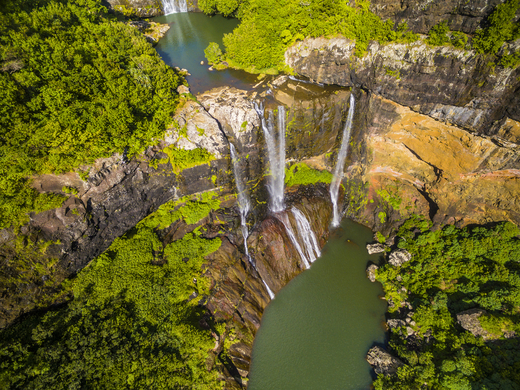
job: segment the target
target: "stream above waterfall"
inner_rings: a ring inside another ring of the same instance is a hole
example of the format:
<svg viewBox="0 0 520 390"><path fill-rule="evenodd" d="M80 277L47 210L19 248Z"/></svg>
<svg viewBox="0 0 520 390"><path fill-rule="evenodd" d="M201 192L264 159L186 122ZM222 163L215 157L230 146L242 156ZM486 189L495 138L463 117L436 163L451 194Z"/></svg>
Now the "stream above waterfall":
<svg viewBox="0 0 520 390"><path fill-rule="evenodd" d="M216 42L224 49L222 42L223 34L231 32L240 22L236 19L228 19L219 15L209 16L202 13L190 13L175 13L154 18L153 21L169 25L170 28L164 37L160 39L155 48L166 64L173 67L186 68L190 74L187 79L192 93L196 94L217 87L226 85L244 89L249 89L258 77L242 71L231 69L220 71L210 71L204 54L204 50L210 42ZM202 60L205 65L200 65Z"/></svg>
<svg viewBox="0 0 520 390"><path fill-rule="evenodd" d="M377 261L377 255L369 256L364 246L372 240L372 233L369 229L346 219L333 234L326 245L321 256L309 269L298 276L279 292L266 309L254 343L248 390L330 390L369 389L372 381L372 370L364 357L373 343L385 343L385 332L382 325L387 304L377 297L383 292L380 284L372 283L366 278L365 271L368 260Z"/></svg>

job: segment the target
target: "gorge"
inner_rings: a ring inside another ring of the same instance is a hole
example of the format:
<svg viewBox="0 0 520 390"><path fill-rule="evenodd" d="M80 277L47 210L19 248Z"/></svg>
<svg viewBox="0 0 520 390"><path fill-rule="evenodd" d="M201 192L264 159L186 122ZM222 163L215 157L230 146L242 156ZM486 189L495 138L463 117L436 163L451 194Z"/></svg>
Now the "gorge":
<svg viewBox="0 0 520 390"><path fill-rule="evenodd" d="M513 369L520 360L513 352L517 344L519 235L520 213L520 67L501 66L500 60L469 47L433 46L424 35L412 42L368 42L364 55L357 52L357 41L341 36L288 38L282 61L291 74L251 76L233 68L217 71L200 64L203 48L236 28L238 21L184 12L209 6L209 2L165 3L157 21L169 23L172 34L161 39L157 47L161 60L138 31L96 10L113 28L114 39L98 46L108 51L107 64L96 67L109 73L120 69L123 89L149 100L171 101L175 109L144 108L136 118L161 112L145 123L165 122L166 132L138 133L131 142L81 165L30 171L30 188L40 194L62 196L61 204L44 210L34 209L20 225L1 225L2 273L0 303L2 386L12 388L47 386L169 388L319 388L332 380L329 388L368 388L373 379L377 388L417 388L417 383L428 383L431 388L511 386L520 386ZM407 20L416 33L426 33L444 17L470 35L500 2L468 5L419 7L410 2L372 1L365 10L399 22ZM7 54L2 58L2 77L26 89L30 61L24 58L21 70ZM394 371L381 368L371 348L377 343L399 358ZM483 331L477 336L457 319L467 310L479 310ZM128 117L135 107L120 100L113 128L137 121ZM40 104L58 101L71 105L72 98L47 88ZM453 345L445 360L434 356L438 343ZM176 60L198 39L188 65ZM310 368L318 348L332 358ZM364 277L369 264L369 276L383 285L386 302L376 298L381 288ZM41 127L60 134L56 123L67 123L51 115L51 121ZM516 53L519 39L504 42L503 53ZM123 63L126 47L144 49ZM1 123L4 129L21 127L16 117ZM331 337L312 338L327 328L330 315ZM44 137L40 136L23 150L34 151ZM489 350L506 363L488 363ZM24 114L17 114L22 122L42 124ZM379 377L375 378L364 358L370 350L369 359ZM369 243L380 252L369 256L364 247ZM439 280L432 280L444 267L450 268ZM220 63L235 64L223 53ZM99 116L113 108L93 109ZM201 38L211 27L215 36ZM91 117L73 123L94 123ZM218 43L229 45L231 34ZM5 158L16 155L2 148ZM307 367L309 381L300 373ZM143 3L134 9L152 9ZM289 363L301 366L293 373ZM264 362L274 361L277 371Z"/></svg>

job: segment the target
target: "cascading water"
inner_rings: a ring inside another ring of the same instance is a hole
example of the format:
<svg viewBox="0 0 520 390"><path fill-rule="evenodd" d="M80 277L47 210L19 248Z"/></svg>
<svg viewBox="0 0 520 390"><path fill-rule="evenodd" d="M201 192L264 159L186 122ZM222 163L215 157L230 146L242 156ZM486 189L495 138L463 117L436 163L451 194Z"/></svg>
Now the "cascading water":
<svg viewBox="0 0 520 390"><path fill-rule="evenodd" d="M164 12L165 16L173 13L177 13L188 12L187 5L187 0L162 0Z"/></svg>
<svg viewBox="0 0 520 390"><path fill-rule="evenodd" d="M252 260L248 250L247 239L249 234L247 224L247 216L251 208L249 197L246 190L245 181L240 174L239 158L238 157L234 145L230 143L231 156L236 185L238 193L237 197L241 221L241 230L244 240L244 249L249 262L257 272L260 275L256 267L256 265ZM274 299L274 294L264 280L260 277L271 299Z"/></svg>
<svg viewBox="0 0 520 390"><path fill-rule="evenodd" d="M287 213L284 211L275 214L276 218L284 225L286 231L289 238L293 244L293 245L299 254L302 261L306 269L310 268L310 263L302 249L295 235L288 217Z"/></svg>
<svg viewBox="0 0 520 390"><path fill-rule="evenodd" d="M278 142L276 142L275 134L274 117L273 112L269 110L268 119L266 120L264 114L264 108L262 103L259 105L255 103L255 109L260 117L262 129L266 140L270 173L268 177L268 187L270 202L269 209L275 213L285 210L284 199L285 160L285 106L278 106Z"/></svg>
<svg viewBox="0 0 520 390"><path fill-rule="evenodd" d="M311 227L309 222L303 213L297 208L293 206L291 208L291 212L295 218L297 226L298 232L304 244L308 259L310 263L314 262L321 254L317 239Z"/></svg>
<svg viewBox="0 0 520 390"><path fill-rule="evenodd" d="M348 152L352 123L355 107L355 101L354 94L351 92L350 99L350 105L346 123L343 132L342 142L338 156L337 163L333 173L333 178L330 187L330 194L333 205L333 213L332 226L335 227L339 226L341 219L338 208L338 201L339 187L343 177L343 170L346 157Z"/></svg>

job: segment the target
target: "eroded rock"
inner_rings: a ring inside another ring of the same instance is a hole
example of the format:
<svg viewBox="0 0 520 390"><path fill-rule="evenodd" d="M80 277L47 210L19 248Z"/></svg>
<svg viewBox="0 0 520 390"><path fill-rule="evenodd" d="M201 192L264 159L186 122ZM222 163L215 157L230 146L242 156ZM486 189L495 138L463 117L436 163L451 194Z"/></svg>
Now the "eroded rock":
<svg viewBox="0 0 520 390"><path fill-rule="evenodd" d="M399 267L406 262L410 261L412 257L412 256L407 250L403 249L399 249L390 253L388 260L388 261L392 266Z"/></svg>
<svg viewBox="0 0 520 390"><path fill-rule="evenodd" d="M375 273L379 267L375 264L371 264L367 269L366 271L368 279L372 282L374 282L376 281L376 277Z"/></svg>
<svg viewBox="0 0 520 390"><path fill-rule="evenodd" d="M381 253L385 252L385 247L383 244L377 243L375 244L367 244L366 248L369 254L369 255Z"/></svg>
<svg viewBox="0 0 520 390"><path fill-rule="evenodd" d="M397 358L393 356L382 348L378 346L373 346L368 352L366 358L367 362L374 368L376 374L383 374L389 376L395 374L399 368L405 364Z"/></svg>

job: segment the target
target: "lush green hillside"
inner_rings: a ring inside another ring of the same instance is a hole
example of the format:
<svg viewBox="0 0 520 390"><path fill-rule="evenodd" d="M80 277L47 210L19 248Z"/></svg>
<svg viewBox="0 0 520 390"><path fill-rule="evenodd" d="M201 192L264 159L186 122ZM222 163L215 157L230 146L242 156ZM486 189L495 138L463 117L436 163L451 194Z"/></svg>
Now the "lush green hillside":
<svg viewBox="0 0 520 390"><path fill-rule="evenodd" d="M129 388L152 389L212 389L221 388L215 371L208 372L210 350L215 347L215 340L211 334L210 327L217 333L222 333L222 326L211 322L204 309L197 305L199 298L208 292L207 282L201 274L201 267L205 256L217 250L221 243L220 238L204 239L198 228L173 242L162 242L156 232L182 219L188 224L196 223L221 205L215 193L205 193L201 198L168 203L139 223L136 228L114 242L109 249L95 260L75 278L67 282L68 288L75 298L67 306L39 315L35 314L2 332L0 336L0 389L118 389Z"/></svg>
<svg viewBox="0 0 520 390"><path fill-rule="evenodd" d="M476 227L460 229L453 226L445 226L442 230L430 231L428 222L415 218L404 224L397 233L397 246L407 250L413 255L412 260L397 268L389 264L376 271L377 279L383 284L386 296L390 303L390 317L403 320L408 316L412 320L392 330L390 345L405 364L393 378L380 376L376 382L376 389L417 389L425 386L429 389L520 389L520 271L520 230L511 223L500 223L490 227ZM483 309L487 311L479 317L480 326L488 333L483 337L474 335L459 325L456 315L470 309ZM408 303L413 308L407 309Z"/></svg>
<svg viewBox="0 0 520 390"><path fill-rule="evenodd" d="M4 1L0 12L0 229L27 221L26 213L55 207L61 203L61 196L53 194L38 195L30 186L29 177L37 173L64 172L76 169L81 165L117 152L132 155L142 150L169 125L178 100L176 88L182 80L172 69L166 66L152 47L136 29L119 22L108 15L100 0L42 0L38 1Z"/></svg>
<svg viewBox="0 0 520 390"><path fill-rule="evenodd" d="M266 70L267 68L284 70L283 54L288 46L305 37L333 36L339 34L356 41L357 54L362 55L370 40L389 41L406 41L415 40L416 36L407 31L406 24L395 29L392 21L384 22L369 10L369 0L359 0L352 6L343 1L333 0L304 2L297 0L250 0L243 2L232 0L201 0L199 4L202 10L208 13L234 14L241 19L241 23L233 32L224 37L226 61L233 65L252 71Z"/></svg>

